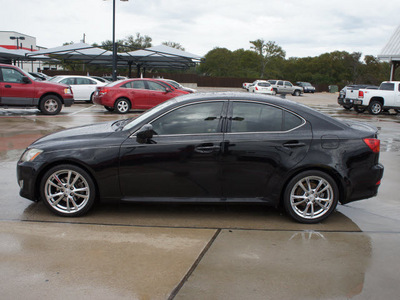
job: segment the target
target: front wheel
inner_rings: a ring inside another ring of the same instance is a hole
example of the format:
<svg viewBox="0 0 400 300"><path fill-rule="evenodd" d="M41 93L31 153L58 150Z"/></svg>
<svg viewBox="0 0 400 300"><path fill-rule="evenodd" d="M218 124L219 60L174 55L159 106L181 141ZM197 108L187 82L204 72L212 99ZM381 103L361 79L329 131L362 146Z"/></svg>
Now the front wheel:
<svg viewBox="0 0 400 300"><path fill-rule="evenodd" d="M80 216L88 212L93 205L95 200L95 185L90 175L85 171L79 167L72 165L66 164L64 165L55 166L46 172L42 179L40 187L41 196L45 204L50 211L61 216L75 217Z"/></svg>
<svg viewBox="0 0 400 300"><path fill-rule="evenodd" d="M48 115L54 115L58 114L61 110L62 106L62 103L58 96L53 95L50 95L46 96L41 100L39 105L39 109L43 114Z"/></svg>
<svg viewBox="0 0 400 300"><path fill-rule="evenodd" d="M300 96L301 92L299 90L295 90L293 94L295 96Z"/></svg>
<svg viewBox="0 0 400 300"><path fill-rule="evenodd" d="M129 112L131 104L130 104L129 100L128 100L124 98L121 98L117 100L114 105L114 109L119 113L121 114L125 114Z"/></svg>
<svg viewBox="0 0 400 300"><path fill-rule="evenodd" d="M294 177L288 184L284 192L284 205L286 210L291 217L297 221L303 223L311 224L320 222L326 219L335 209L338 203L339 193L338 186L331 176L323 172L315 170L303 172Z"/></svg>
<svg viewBox="0 0 400 300"><path fill-rule="evenodd" d="M383 109L383 106L381 102L377 101L372 101L368 107L369 112L373 115L377 115L381 113Z"/></svg>

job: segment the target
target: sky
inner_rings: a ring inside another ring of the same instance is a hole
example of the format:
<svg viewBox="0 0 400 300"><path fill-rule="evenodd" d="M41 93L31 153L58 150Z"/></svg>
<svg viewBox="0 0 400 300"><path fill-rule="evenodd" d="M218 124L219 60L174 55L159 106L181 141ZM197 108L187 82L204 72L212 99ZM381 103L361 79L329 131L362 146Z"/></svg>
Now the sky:
<svg viewBox="0 0 400 300"><path fill-rule="evenodd" d="M304 0L300 1L290 0L248 0L244 1L234 0L130 0L126 2L116 0L116 39L123 39L137 33L151 37L153 46L169 41L181 44L187 52L203 56L216 47L226 48L232 51L239 49L250 50L250 41L260 39L274 42L286 51L286 57L313 57L325 53L335 51L360 52L364 55L378 55L386 44L400 23L400 1L386 0ZM60 46L66 42L81 42L85 33L85 41L90 44L112 39L112 0L0 0L1 13L0 22L0 31L14 31L36 37L37 45L48 48Z"/></svg>

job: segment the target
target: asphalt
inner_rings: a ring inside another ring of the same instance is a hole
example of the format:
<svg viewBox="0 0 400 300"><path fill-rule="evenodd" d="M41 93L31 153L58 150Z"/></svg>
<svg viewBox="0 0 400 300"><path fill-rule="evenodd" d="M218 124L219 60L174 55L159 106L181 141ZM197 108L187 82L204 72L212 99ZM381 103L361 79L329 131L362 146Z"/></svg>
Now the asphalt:
<svg viewBox="0 0 400 300"><path fill-rule="evenodd" d="M78 104L65 109L57 116L44 116L32 109L0 110L0 276L1 299L398 299L400 271L400 198L397 193L400 162L400 116L393 113L376 116L346 111L336 104L337 94L318 93L288 98L306 104L337 118L359 120L371 123L378 127L382 146L380 159L386 168L378 196L339 207L324 223L309 225L296 223L280 210L255 206L231 205L183 205L151 204L98 205L86 216L79 218L62 218L50 214L42 203L34 203L20 197L16 177L16 162L26 146L41 136L59 130L79 125L123 118L91 104ZM206 88L201 90L227 90ZM141 112L132 112L130 117Z"/></svg>

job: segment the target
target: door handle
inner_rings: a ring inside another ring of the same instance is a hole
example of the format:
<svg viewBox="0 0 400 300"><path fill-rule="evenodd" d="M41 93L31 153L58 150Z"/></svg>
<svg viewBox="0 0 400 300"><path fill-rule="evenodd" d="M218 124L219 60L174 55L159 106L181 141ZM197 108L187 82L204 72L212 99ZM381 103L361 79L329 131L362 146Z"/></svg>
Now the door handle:
<svg viewBox="0 0 400 300"><path fill-rule="evenodd" d="M199 153L211 153L215 151L215 150L219 150L220 148L220 146L212 145L203 145L195 147L195 151Z"/></svg>
<svg viewBox="0 0 400 300"><path fill-rule="evenodd" d="M5 88L12 88L12 86L10 85L5 85Z"/></svg>
<svg viewBox="0 0 400 300"><path fill-rule="evenodd" d="M295 141L290 141L283 144L284 147L293 148L301 147L306 146L306 144L301 142Z"/></svg>

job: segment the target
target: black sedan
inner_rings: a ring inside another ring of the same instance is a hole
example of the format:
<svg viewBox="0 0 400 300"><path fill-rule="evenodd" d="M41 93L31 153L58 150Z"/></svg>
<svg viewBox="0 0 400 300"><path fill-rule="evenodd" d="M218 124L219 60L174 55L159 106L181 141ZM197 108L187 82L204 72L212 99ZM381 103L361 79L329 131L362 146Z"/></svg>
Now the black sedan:
<svg viewBox="0 0 400 300"><path fill-rule="evenodd" d="M88 212L96 200L111 202L125 201L192 202L221 202L262 203L275 206L283 205L290 216L299 222L314 223L324 220L334 211L338 203L344 203L376 196L384 168L379 162L379 150L380 142L377 138L377 129L367 124L343 122L322 114L308 107L281 98L241 93L210 93L180 96L163 103L136 118L85 126L66 130L43 137L29 146L19 160L17 168L20 195L34 201L42 200L51 211L62 216L79 216Z"/></svg>

